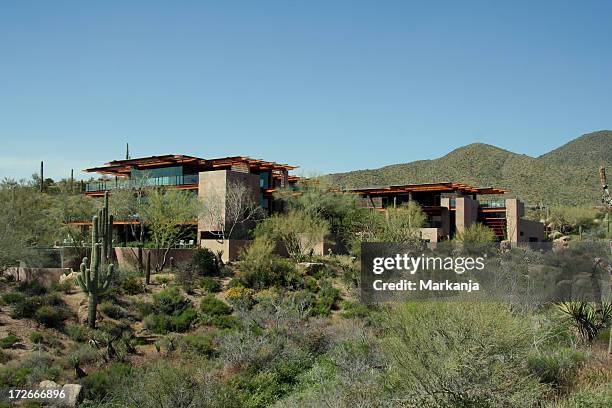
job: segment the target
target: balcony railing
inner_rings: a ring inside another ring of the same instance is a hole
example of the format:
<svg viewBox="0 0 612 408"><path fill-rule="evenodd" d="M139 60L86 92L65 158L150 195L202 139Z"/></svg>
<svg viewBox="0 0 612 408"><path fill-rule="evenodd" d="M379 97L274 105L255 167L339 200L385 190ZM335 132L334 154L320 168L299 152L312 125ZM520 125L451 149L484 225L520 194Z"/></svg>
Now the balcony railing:
<svg viewBox="0 0 612 408"><path fill-rule="evenodd" d="M479 204L481 208L505 208L506 204L504 199L500 199L502 200L497 200L479 201Z"/></svg>
<svg viewBox="0 0 612 408"><path fill-rule="evenodd" d="M119 178L112 180L102 180L86 183L85 188L85 192L95 192L106 191L114 189L123 189L149 187L166 186L176 186L197 184L199 180L199 174L190 174L188 175L182 175L134 179L129 179Z"/></svg>

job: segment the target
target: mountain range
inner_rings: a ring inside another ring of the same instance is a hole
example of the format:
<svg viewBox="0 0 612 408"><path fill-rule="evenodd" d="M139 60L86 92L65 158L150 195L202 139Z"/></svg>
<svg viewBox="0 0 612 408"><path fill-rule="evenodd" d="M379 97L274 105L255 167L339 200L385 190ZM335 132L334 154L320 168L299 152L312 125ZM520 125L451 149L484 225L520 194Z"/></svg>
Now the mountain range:
<svg viewBox="0 0 612 408"><path fill-rule="evenodd" d="M459 182L481 187L498 187L510 190L507 196L516 197L531 205L542 203L546 205L600 205L601 191L598 170L601 165L606 167L612 180L612 130L603 130L583 135L549 152L538 157L519 154L490 145L479 143L470 144L454 150L442 157L430 160L421 160L403 164L396 164L374 169L360 170L323 176L324 180L332 186L343 188L360 188L373 186L396 185L448 181Z"/></svg>

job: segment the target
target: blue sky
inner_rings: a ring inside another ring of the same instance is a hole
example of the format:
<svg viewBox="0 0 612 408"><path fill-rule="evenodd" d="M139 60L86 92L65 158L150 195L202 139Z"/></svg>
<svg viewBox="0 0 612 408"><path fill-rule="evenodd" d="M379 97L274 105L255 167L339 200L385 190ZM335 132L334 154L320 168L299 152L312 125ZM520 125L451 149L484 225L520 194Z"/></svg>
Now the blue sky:
<svg viewBox="0 0 612 408"><path fill-rule="evenodd" d="M481 142L536 156L590 131L612 128L612 2L606 1L481 1L213 1L30 1L0 2L0 177L29 177L44 159L49 177L58 177L123 156L125 141L130 143L133 156L179 153L208 157L243 155L300 165L304 174L344 171L438 157L463 144Z"/></svg>

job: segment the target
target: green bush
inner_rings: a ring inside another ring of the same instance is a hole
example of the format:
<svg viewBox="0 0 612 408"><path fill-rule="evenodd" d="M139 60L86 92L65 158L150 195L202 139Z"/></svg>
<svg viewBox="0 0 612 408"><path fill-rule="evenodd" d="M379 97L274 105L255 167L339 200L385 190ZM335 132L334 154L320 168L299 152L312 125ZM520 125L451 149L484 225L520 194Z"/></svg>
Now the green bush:
<svg viewBox="0 0 612 408"><path fill-rule="evenodd" d="M28 376L29 376L32 370L30 368L14 366L10 366L6 367L0 367L0 388L19 387L26 385Z"/></svg>
<svg viewBox="0 0 612 408"><path fill-rule="evenodd" d="M195 335L187 335L183 336L181 340L180 347L183 351L189 351L204 355L208 357L212 356L215 352L214 341L215 337L215 333L205 333L207 334Z"/></svg>
<svg viewBox="0 0 612 408"><path fill-rule="evenodd" d="M125 294L130 295L135 295L143 293L143 286L139 279L135 277L128 277L121 282L121 287Z"/></svg>
<svg viewBox="0 0 612 408"><path fill-rule="evenodd" d="M17 290L22 293L28 296L37 296L42 295L47 293L47 289L39 282L35 280L31 281L27 281L21 282L18 286Z"/></svg>
<svg viewBox="0 0 612 408"><path fill-rule="evenodd" d="M121 363L113 363L110 367L91 374L81 380L81 384L83 385L84 395L85 398L96 401L101 401L111 393L116 390L131 377L133 372L132 368L129 364Z"/></svg>
<svg viewBox="0 0 612 408"><path fill-rule="evenodd" d="M391 358L390 374L396 384L396 397L406 402L408 406L449 407L469 407L476 406L499 407L528 407L539 406L547 387L539 383L537 377L530 376L525 363L530 352L535 331L530 320L513 315L503 304L466 302L432 302L406 303L389 310L384 324L388 332L383 341L384 352Z"/></svg>
<svg viewBox="0 0 612 408"><path fill-rule="evenodd" d="M115 304L108 301L104 301L99 306L99 310L104 314L109 317L113 319L120 319L126 317L128 312L120 306Z"/></svg>
<svg viewBox="0 0 612 408"><path fill-rule="evenodd" d="M221 290L221 286L220 282L216 279L211 277L202 277L199 282L199 286L206 291L210 293L216 293L220 291Z"/></svg>
<svg viewBox="0 0 612 408"><path fill-rule="evenodd" d="M281 286L293 279L296 274L296 267L294 263L290 261L274 255L275 243L266 237L257 237L249 247L241 253L241 257L242 261L238 277L240 281L244 283L244 286L258 290L267 288L271 286Z"/></svg>
<svg viewBox="0 0 612 408"><path fill-rule="evenodd" d="M6 304L10 305L17 304L23 302L26 298L26 297L23 293L17 292L9 292L11 293L4 294L2 298L2 299Z"/></svg>
<svg viewBox="0 0 612 408"><path fill-rule="evenodd" d="M197 313L195 309L190 307L182 311L173 315L161 314L152 314L147 316L144 320L144 327L151 332L158 334L165 334L171 332L183 332L189 330L197 318Z"/></svg>
<svg viewBox="0 0 612 408"><path fill-rule="evenodd" d="M60 328L65 320L69 317L67 311L63 308L54 306L46 305L37 309L35 315L35 319L38 323L42 324L47 327L52 328Z"/></svg>
<svg viewBox="0 0 612 408"><path fill-rule="evenodd" d="M206 248L198 248L195 253L192 259L193 264L198 275L203 276L219 276L220 270L218 261L216 255L210 250Z"/></svg>
<svg viewBox="0 0 612 408"><path fill-rule="evenodd" d="M28 318L34 318L38 309L43 306L54 306L63 307L65 304L61 298L56 292L52 294L37 296L26 297L21 300L11 305L11 309L10 316L15 319Z"/></svg>
<svg viewBox="0 0 612 408"><path fill-rule="evenodd" d="M552 384L558 386L570 384L574 379L581 364L585 361L587 357L585 353L569 348L563 348L549 352L529 355L528 362L529 369L540 378L542 382Z"/></svg>
<svg viewBox="0 0 612 408"><path fill-rule="evenodd" d="M35 331L33 332L31 332L29 336L30 341L35 344L39 344L43 343L44 339L44 335L42 333Z"/></svg>
<svg viewBox="0 0 612 408"><path fill-rule="evenodd" d="M61 292L65 294L71 294L74 288L73 282L69 280L66 280L60 283L58 282L53 283L52 286L52 290L56 292Z"/></svg>
<svg viewBox="0 0 612 408"><path fill-rule="evenodd" d="M77 365L96 363L100 358L99 351L87 344L80 344L69 353L66 358L66 362L68 363L68 367L72 368Z"/></svg>
<svg viewBox="0 0 612 408"><path fill-rule="evenodd" d="M0 364L6 364L7 362L11 360L11 356L7 353L0 349Z"/></svg>
<svg viewBox="0 0 612 408"><path fill-rule="evenodd" d="M203 297L200 303L200 310L205 314L213 316L226 315L230 314L232 310L231 307L224 302L218 299L212 294Z"/></svg>
<svg viewBox="0 0 612 408"><path fill-rule="evenodd" d="M322 282L320 289L316 297L315 302L310 311L310 315L315 316L328 316L332 310L337 309L337 302L341 299L340 294L340 290L335 288L331 284L331 282L326 280L327 281Z"/></svg>
<svg viewBox="0 0 612 408"><path fill-rule="evenodd" d="M341 316L348 319L352 319L357 318L362 319L368 317L370 314L370 309L365 305L358 302L348 301L342 301L341 304L342 311Z"/></svg>
<svg viewBox="0 0 612 408"><path fill-rule="evenodd" d="M204 315L202 318L202 322L208 325L216 327L222 329L227 329L238 328L240 325L240 321L236 316L228 315Z"/></svg>
<svg viewBox="0 0 612 408"><path fill-rule="evenodd" d="M153 307L160 313L169 315L178 312L180 312L185 309L190 305L190 301L182 295L177 287L173 286L165 289L153 296Z"/></svg>
<svg viewBox="0 0 612 408"><path fill-rule="evenodd" d="M9 335L1 339L0 340L0 349L7 349L13 347L13 345L19 342L20 340L18 337L12 334L9 334Z"/></svg>
<svg viewBox="0 0 612 408"><path fill-rule="evenodd" d="M76 342L83 342L87 340L88 329L87 328L77 324L72 324L64 327L64 331L68 337L72 340Z"/></svg>

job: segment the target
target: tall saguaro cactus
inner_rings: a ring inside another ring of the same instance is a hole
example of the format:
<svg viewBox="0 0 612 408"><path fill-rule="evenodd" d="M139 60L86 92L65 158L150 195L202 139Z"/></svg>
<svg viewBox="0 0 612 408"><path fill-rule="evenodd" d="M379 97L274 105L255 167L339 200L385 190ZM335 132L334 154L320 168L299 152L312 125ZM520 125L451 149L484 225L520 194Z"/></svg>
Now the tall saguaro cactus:
<svg viewBox="0 0 612 408"><path fill-rule="evenodd" d="M96 314L99 296L108 288L114 271L114 265L109 262L111 258L112 248L112 234L113 216L109 215L108 200L108 193L105 193L104 200L104 207L99 210L97 215L92 218L91 260L84 258L80 266L80 273L77 278L77 282L81 288L88 296L88 326L95 329L96 321ZM100 273L100 268L106 268L106 272Z"/></svg>

